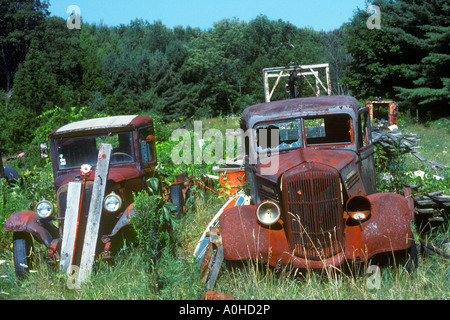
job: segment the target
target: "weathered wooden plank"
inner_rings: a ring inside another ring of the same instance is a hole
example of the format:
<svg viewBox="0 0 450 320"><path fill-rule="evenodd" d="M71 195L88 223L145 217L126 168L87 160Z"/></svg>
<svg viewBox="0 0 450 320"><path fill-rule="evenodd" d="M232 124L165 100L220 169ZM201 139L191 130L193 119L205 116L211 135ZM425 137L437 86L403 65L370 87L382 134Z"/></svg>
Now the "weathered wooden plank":
<svg viewBox="0 0 450 320"><path fill-rule="evenodd" d="M211 245L210 252L205 254L210 254L210 259L207 268L205 276L203 280L208 290L212 290L215 283L221 266L224 259L223 244L222 246L221 237L217 233L217 228L210 228L210 239Z"/></svg>
<svg viewBox="0 0 450 320"><path fill-rule="evenodd" d="M410 153L421 161L426 161L426 159L422 156L419 154L415 152Z"/></svg>
<svg viewBox="0 0 450 320"><path fill-rule="evenodd" d="M70 275L74 252L76 235L78 227L79 215L79 208L81 196L82 182L69 182L68 186L67 199L67 206L65 214L63 233L63 237L61 247L60 267L60 271L61 271Z"/></svg>
<svg viewBox="0 0 450 320"><path fill-rule="evenodd" d="M442 169L446 168L447 166L436 162L431 160L426 160L432 165L438 167Z"/></svg>
<svg viewBox="0 0 450 320"><path fill-rule="evenodd" d="M98 233L101 217L103 202L105 193L110 161L112 146L109 144L102 144L100 148L98 156L97 167L95 171L95 175L93 189L87 223L81 259L79 274L79 279L81 283L85 283L90 277L95 256L98 237Z"/></svg>
<svg viewBox="0 0 450 320"><path fill-rule="evenodd" d="M427 195L429 197L441 196L443 193L443 191L435 191L433 192L428 192Z"/></svg>

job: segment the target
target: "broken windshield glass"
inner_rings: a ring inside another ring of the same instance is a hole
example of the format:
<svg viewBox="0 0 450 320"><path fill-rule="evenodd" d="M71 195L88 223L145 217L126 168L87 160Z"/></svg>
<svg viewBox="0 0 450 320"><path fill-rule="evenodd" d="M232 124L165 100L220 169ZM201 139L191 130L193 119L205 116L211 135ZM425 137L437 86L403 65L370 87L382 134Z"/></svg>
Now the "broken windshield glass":
<svg viewBox="0 0 450 320"><path fill-rule="evenodd" d="M112 145L111 160L111 164L134 162L132 142L132 132L125 132L127 133L112 134L100 136L82 137L62 139L56 142L57 150L58 164L60 169L68 169L80 167L84 164L88 164L93 166L97 164L97 158L101 143L107 143Z"/></svg>

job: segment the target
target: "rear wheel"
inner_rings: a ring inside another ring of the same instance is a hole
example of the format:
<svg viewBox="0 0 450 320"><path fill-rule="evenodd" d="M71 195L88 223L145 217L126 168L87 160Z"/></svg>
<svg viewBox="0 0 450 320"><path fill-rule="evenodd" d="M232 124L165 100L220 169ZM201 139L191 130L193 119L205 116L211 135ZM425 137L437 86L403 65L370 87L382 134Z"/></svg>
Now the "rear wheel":
<svg viewBox="0 0 450 320"><path fill-rule="evenodd" d="M29 271L32 266L32 261L33 243L32 236L28 233L14 233L13 238L13 256L16 276L21 279L28 275Z"/></svg>

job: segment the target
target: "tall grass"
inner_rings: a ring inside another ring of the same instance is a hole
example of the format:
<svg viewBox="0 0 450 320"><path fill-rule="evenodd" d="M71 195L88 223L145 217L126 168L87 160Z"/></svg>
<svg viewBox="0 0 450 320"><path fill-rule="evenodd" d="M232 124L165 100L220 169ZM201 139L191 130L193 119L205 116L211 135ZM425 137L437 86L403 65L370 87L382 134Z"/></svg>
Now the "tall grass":
<svg viewBox="0 0 450 320"><path fill-rule="evenodd" d="M10 250L1 252L0 260L4 261L0 266L0 299L27 299L100 300L135 300L146 299L157 300L161 299L168 300L200 299L206 291L200 280L200 271L192 256L196 243L204 229L221 204L213 194L197 199L196 204L191 212L185 216L176 232L179 239L176 256L166 251L154 264L154 268L145 268L145 253L141 247L127 246L118 253L113 262L97 261L90 281L77 290L68 287L68 277L59 273L57 269L46 263L43 249L37 248L35 272L21 282L16 281ZM430 300L450 298L449 262L439 256L421 255L418 269L410 275L400 266L383 266L380 270L380 284L378 289L370 286L374 274L331 268L316 271L294 269L288 265L279 270L269 266L262 261L254 260L241 263L223 263L214 290L232 295L237 299L254 300L296 300L399 299L423 299ZM440 227L432 236L431 240L450 236L450 230Z"/></svg>
<svg viewBox="0 0 450 320"><path fill-rule="evenodd" d="M418 269L413 274L407 273L403 267L387 265L379 268L379 284L374 285L376 273L356 273L334 268L319 270L300 270L285 266L279 273L258 261L248 262L237 265L228 265L222 269L222 273L216 284L216 291L225 292L234 296L238 299L251 300L349 300L357 299L362 300L372 299L387 300L405 300L416 299L433 300L450 298L450 289L448 261L438 256L421 256Z"/></svg>
<svg viewBox="0 0 450 320"><path fill-rule="evenodd" d="M450 131L449 127L430 124L431 125L424 125L410 122L401 128L406 133L412 133L422 137L418 142L419 149L417 151L428 160L435 161L446 166L450 166ZM405 160L413 168L421 167L422 163L418 159L411 155L409 155Z"/></svg>

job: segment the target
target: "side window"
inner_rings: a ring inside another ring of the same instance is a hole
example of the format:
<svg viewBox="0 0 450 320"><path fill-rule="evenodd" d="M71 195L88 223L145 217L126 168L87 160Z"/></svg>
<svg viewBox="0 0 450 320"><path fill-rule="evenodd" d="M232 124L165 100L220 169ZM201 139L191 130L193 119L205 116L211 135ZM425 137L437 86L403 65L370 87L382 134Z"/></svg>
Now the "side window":
<svg viewBox="0 0 450 320"><path fill-rule="evenodd" d="M143 163L153 162L153 153L151 150L150 144L146 142L142 142L140 143L141 149L142 159Z"/></svg>
<svg viewBox="0 0 450 320"><path fill-rule="evenodd" d="M155 143L155 142L154 138L150 140L150 137L154 137L154 131L150 129L146 129L139 132L140 144L140 149L142 158L142 162L145 164L152 162L156 160Z"/></svg>
<svg viewBox="0 0 450 320"><path fill-rule="evenodd" d="M367 110L365 111L360 113L359 116L358 126L359 128L358 136L358 140L360 148L361 148L372 143L369 129L371 124L370 125L369 111Z"/></svg>

